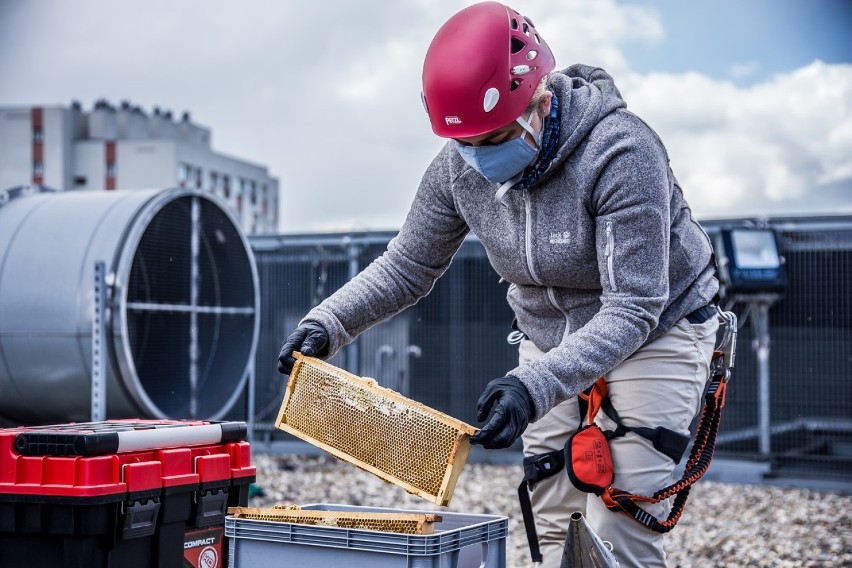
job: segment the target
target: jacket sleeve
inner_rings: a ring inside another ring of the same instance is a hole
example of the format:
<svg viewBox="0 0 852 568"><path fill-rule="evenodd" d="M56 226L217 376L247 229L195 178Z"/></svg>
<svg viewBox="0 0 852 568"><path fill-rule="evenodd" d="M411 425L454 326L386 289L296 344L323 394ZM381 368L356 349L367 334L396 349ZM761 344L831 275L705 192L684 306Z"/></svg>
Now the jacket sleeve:
<svg viewBox="0 0 852 568"><path fill-rule="evenodd" d="M619 111L622 124L600 139L601 148L590 166L598 175L589 206L594 211L597 262L602 290L600 310L582 328L575 330L542 358L519 367L512 371L530 390L536 409L534 420L540 418L554 406L576 395L627 358L643 345L657 325L669 297L669 256L671 177L666 152L656 135L636 117Z"/></svg>
<svg viewBox="0 0 852 568"><path fill-rule="evenodd" d="M445 148L427 168L406 219L398 235L391 240L385 253L328 298L308 313L303 319L319 322L329 333L329 357L370 327L387 319L415 303L430 292L436 281L446 270L469 230L465 222L459 216L453 202Z"/></svg>

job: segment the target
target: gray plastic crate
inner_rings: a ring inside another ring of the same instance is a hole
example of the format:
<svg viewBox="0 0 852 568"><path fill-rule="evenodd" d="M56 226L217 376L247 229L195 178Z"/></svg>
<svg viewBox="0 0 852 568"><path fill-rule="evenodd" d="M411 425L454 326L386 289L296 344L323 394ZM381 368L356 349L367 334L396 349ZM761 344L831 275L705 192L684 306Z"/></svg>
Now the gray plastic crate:
<svg viewBox="0 0 852 568"><path fill-rule="evenodd" d="M302 507L306 509L337 511L420 513L436 513L444 519L435 525L435 533L431 535L417 535L244 519L228 516L225 520L225 534L228 538L229 568L283 567L287 566L361 568L505 568L508 519L500 516L464 514L450 512L360 507L331 504L313 504Z"/></svg>

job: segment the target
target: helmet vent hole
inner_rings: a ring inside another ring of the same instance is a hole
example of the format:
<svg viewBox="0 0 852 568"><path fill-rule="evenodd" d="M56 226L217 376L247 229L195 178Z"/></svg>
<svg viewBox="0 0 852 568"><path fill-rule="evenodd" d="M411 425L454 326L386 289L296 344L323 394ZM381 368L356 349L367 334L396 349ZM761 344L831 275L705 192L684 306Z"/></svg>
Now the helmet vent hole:
<svg viewBox="0 0 852 568"><path fill-rule="evenodd" d="M513 91L520 87L523 81L515 79L517 80L512 80L510 84L510 91Z"/></svg>
<svg viewBox="0 0 852 568"><path fill-rule="evenodd" d="M529 27L525 22L522 27L522 30L525 34L529 35Z"/></svg>
<svg viewBox="0 0 852 568"><path fill-rule="evenodd" d="M511 53L516 54L525 48L526 44L518 38L513 37L511 40Z"/></svg>
<svg viewBox="0 0 852 568"><path fill-rule="evenodd" d="M513 18L512 18L510 22L511 22L510 25L512 29L517 30L518 28L518 23L517 19Z"/></svg>
<svg viewBox="0 0 852 568"><path fill-rule="evenodd" d="M534 34L533 36L537 44L539 44L541 43L540 36L539 38L538 34Z"/></svg>

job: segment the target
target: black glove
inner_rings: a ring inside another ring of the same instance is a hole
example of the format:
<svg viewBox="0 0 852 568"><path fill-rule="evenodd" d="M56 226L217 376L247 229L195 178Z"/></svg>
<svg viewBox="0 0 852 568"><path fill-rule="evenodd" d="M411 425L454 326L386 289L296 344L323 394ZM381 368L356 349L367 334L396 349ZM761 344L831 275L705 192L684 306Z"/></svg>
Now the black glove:
<svg viewBox="0 0 852 568"><path fill-rule="evenodd" d="M289 375L295 363L293 352L298 351L307 356L322 356L328 353L329 336L326 330L321 324L310 320L304 322L295 329L283 344L278 359L278 371L282 374Z"/></svg>
<svg viewBox="0 0 852 568"><path fill-rule="evenodd" d="M496 449L507 448L522 434L527 427L534 408L530 394L526 387L516 377L508 376L490 381L483 392L478 401L476 420L481 423L488 416L488 422L469 440L473 444L480 444L489 449Z"/></svg>

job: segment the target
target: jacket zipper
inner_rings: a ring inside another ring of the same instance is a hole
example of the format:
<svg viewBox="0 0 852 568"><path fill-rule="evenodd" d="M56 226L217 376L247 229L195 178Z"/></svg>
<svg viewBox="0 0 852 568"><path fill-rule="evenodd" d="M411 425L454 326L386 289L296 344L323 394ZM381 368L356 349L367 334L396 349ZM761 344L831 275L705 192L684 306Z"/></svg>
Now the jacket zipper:
<svg viewBox="0 0 852 568"><path fill-rule="evenodd" d="M525 209L525 238L526 262L528 270L533 281L540 286L544 286L535 271L532 262L532 241L531 218L531 206L528 189L524 189L523 193ZM565 320L565 325L563 333L563 340L569 333L570 327L568 317L559 305L555 296L555 290L551 287L545 287L548 300L552 307L562 314Z"/></svg>
<svg viewBox="0 0 852 568"><path fill-rule="evenodd" d="M523 192L525 208L525 238L526 260L527 267L531 277L536 284L541 285L542 284L532 265L532 241L531 218L531 207L528 190L524 189Z"/></svg>
<svg viewBox="0 0 852 568"><path fill-rule="evenodd" d="M615 281L614 270L614 236L611 221L606 221L606 244L605 253L609 283L612 291L617 293L618 289Z"/></svg>

